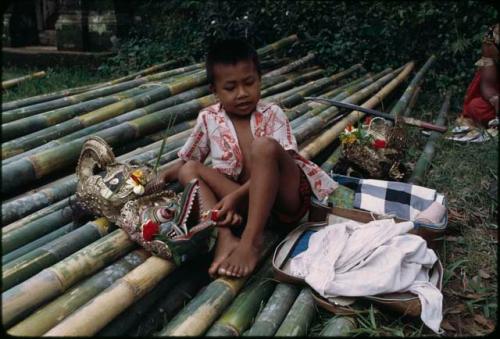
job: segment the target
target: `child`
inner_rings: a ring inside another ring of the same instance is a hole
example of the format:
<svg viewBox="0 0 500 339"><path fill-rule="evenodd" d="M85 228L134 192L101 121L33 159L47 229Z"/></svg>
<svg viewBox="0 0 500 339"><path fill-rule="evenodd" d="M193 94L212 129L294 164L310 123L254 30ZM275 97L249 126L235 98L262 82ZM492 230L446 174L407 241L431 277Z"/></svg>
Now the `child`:
<svg viewBox="0 0 500 339"><path fill-rule="evenodd" d="M316 165L300 156L297 151L297 145L287 117L277 105L265 103L260 100L261 71L256 51L244 41L232 39L220 42L212 47L207 54L206 65L207 76L211 89L219 102L202 110L199 114L193 132L178 154L180 159L175 164L160 175L156 183L150 184L148 190L176 179L184 185L194 178L199 180L203 210L218 209L218 237L213 262L208 273L237 277L246 276L253 271L259 259L263 230L271 211L282 225L296 223L308 212L311 193L322 199L332 192L336 185L334 181ZM230 227L242 224L245 216L246 224L240 239L232 233ZM213 168L204 166L203 162L210 153Z"/></svg>

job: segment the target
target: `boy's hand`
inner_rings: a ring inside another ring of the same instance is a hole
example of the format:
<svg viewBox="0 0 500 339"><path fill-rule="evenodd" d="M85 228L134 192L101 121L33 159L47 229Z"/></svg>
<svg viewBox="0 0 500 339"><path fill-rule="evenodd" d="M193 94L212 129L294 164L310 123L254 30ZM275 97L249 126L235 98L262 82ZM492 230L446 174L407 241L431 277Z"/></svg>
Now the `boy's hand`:
<svg viewBox="0 0 500 339"><path fill-rule="evenodd" d="M145 189L145 193L143 194L150 194L155 192L159 192L165 185L166 184L165 177L161 174L157 174L151 181L146 184Z"/></svg>
<svg viewBox="0 0 500 339"><path fill-rule="evenodd" d="M243 219L240 214L236 212L236 208L239 203L239 199L238 195L234 194L229 194L217 203L213 208L214 209L218 210L218 217L217 226L223 226L221 227L231 226L235 226L240 225Z"/></svg>

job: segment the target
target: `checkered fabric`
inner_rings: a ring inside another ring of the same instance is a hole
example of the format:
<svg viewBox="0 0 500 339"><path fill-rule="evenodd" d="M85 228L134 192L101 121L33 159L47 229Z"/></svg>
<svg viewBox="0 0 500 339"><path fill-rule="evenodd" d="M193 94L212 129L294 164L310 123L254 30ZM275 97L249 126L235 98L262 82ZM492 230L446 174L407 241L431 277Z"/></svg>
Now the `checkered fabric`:
<svg viewBox="0 0 500 339"><path fill-rule="evenodd" d="M355 194L353 207L359 209L370 211L379 214L391 215L410 221L414 220L416 215L427 208L435 201L444 205L444 196L433 189L411 184L398 182L369 179L361 179L337 175L332 175L333 179L338 183L354 190Z"/></svg>

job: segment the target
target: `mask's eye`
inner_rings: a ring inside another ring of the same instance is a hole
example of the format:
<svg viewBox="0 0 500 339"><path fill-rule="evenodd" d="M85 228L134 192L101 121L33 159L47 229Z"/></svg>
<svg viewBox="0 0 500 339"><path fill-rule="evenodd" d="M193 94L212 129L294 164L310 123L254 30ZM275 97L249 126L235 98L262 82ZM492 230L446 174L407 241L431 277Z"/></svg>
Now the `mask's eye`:
<svg viewBox="0 0 500 339"><path fill-rule="evenodd" d="M119 179L117 178L112 178L114 179L110 180L109 184L112 185L117 185L119 183Z"/></svg>

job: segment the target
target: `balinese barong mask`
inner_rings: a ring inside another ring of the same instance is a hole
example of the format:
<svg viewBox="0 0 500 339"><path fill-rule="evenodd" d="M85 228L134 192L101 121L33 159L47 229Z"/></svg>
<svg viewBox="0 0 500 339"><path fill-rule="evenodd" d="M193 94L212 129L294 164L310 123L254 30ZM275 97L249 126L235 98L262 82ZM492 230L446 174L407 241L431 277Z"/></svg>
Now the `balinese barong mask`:
<svg viewBox="0 0 500 339"><path fill-rule="evenodd" d="M155 255L168 259L172 259L178 265L202 253L207 252L213 247L215 238L215 222L210 219L210 214L202 212L198 183L195 179L187 185L183 193L179 195L172 191L165 191L144 195L144 187L154 176L152 170L148 167L121 163L117 163L111 149L104 140L98 137L91 137L83 145L76 171L78 179L76 193L78 203L86 209L97 215L104 216L121 228L135 241Z"/></svg>

